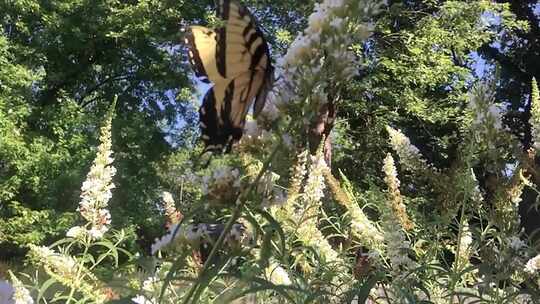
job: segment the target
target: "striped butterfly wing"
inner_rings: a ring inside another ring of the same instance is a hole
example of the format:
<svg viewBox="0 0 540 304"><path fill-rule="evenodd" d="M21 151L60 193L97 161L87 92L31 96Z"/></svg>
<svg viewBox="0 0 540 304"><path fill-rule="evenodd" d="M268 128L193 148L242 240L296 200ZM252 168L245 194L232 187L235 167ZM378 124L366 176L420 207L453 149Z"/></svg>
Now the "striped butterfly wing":
<svg viewBox="0 0 540 304"><path fill-rule="evenodd" d="M207 150L215 151L230 150L233 143L241 138L246 115L251 105L255 99L254 112L256 116L263 108L267 93L271 87L273 80L273 67L271 66L269 52L267 44L253 17L244 6L233 0L218 0L218 14L224 21L224 27L214 30L199 26L191 26L186 36L186 42L189 47L189 57L197 76L215 84L204 97L202 106L199 110L202 138Z"/></svg>
<svg viewBox="0 0 540 304"><path fill-rule="evenodd" d="M205 96L203 104L199 110L202 136L207 151L230 151L234 142L238 141L242 136L245 119L251 103L250 102L259 92L264 81L264 72L258 70L254 72L249 71L233 79L226 87L220 86L211 88Z"/></svg>
<svg viewBox="0 0 540 304"><path fill-rule="evenodd" d="M226 81L224 76L218 71L217 60L217 40L215 31L202 26L190 26L187 31L185 37L185 42L189 48L188 52L189 60L194 69L196 76L203 81L207 83L211 82L215 84L220 83L220 84Z"/></svg>
<svg viewBox="0 0 540 304"><path fill-rule="evenodd" d="M224 27L217 29L216 42L217 40L217 64L219 72L226 78L234 78L248 70L266 70L271 67L268 46L261 31L257 26L255 20L246 7L233 0L219 0L217 8L218 16L225 21Z"/></svg>
<svg viewBox="0 0 540 304"><path fill-rule="evenodd" d="M218 46L217 58L218 68L219 72L227 78L234 78L248 70L251 71L264 71L263 83L258 89L256 96L254 107L254 115L257 116L264 106L267 94L273 84L274 70L271 64L269 48L261 30L257 26L255 19L250 13L247 8L236 1L232 0L218 0L217 13L225 22L225 26L217 30L218 34L216 37Z"/></svg>

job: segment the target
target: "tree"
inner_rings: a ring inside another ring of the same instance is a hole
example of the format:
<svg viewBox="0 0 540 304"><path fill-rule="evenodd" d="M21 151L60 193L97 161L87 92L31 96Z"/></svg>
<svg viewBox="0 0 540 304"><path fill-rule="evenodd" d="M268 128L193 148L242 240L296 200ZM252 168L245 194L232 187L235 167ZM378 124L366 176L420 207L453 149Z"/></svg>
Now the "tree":
<svg viewBox="0 0 540 304"><path fill-rule="evenodd" d="M498 91L498 98L509 105L509 110L506 116L506 122L515 135L522 141L525 150L530 147L531 139L531 127L528 122L530 117L530 82L533 77L540 78L540 46L540 7L537 1L532 0L518 1L496 1L504 3L517 19L527 23L529 28L511 33L502 30L496 41L483 44L478 51L492 64L497 64L500 68L501 85Z"/></svg>
<svg viewBox="0 0 540 304"><path fill-rule="evenodd" d="M389 124L404 131L423 152L427 159L439 167L448 167L457 156L456 148L462 138L460 129L467 104L468 91L475 78L473 71L475 59L471 54L484 44L496 38L496 34L503 30L511 34L521 26L508 11L507 7L486 1L469 2L465 1L393 1L376 19L374 36L364 45L358 47L358 52L363 54L366 60L358 78L349 87L344 108L337 109L346 130L342 131L345 137L338 144L344 148L337 159L341 160L337 165L344 168L363 168L362 175L354 179L359 181L368 176L377 176L382 160L380 150L388 147L386 142L376 140L386 133L385 126ZM501 22L497 24L479 22L486 15L500 16ZM356 172L347 172L348 176L356 176Z"/></svg>
<svg viewBox="0 0 540 304"><path fill-rule="evenodd" d="M2 255L12 256L14 245L31 242L38 243L48 238L57 236L70 221L70 213L78 199L80 184L91 161L92 149L97 139L96 129L114 96L118 95L118 116L115 122L114 144L118 153L117 195L113 204L113 213L119 213L117 224L137 223L141 227L156 226L157 212L155 204L159 191L159 181L156 170L158 161L175 150L166 138L182 139L176 145L192 144L193 138L180 136L179 116L191 126L196 113L189 102L190 81L185 69L180 41L180 27L189 20L204 15L206 3L187 4L176 1L142 1L138 2L96 1L36 1L3 1L0 5L0 15L2 58L2 134L6 135L0 139L0 158L2 162L0 185L1 216L7 222L2 227Z"/></svg>

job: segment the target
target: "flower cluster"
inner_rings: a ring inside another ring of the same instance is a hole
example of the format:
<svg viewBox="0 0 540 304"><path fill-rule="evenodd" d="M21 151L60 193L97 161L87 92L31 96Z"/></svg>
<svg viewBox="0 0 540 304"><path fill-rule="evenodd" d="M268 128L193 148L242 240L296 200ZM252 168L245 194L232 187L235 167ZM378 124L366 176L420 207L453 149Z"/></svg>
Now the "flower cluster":
<svg viewBox="0 0 540 304"><path fill-rule="evenodd" d="M495 203L495 210L498 218L497 220L500 227L509 228L504 231L510 231L518 226L520 222L520 216L518 211L521 200L522 193L525 186L529 181L523 174L523 169L519 166L514 172L512 178L505 186L497 191Z"/></svg>
<svg viewBox="0 0 540 304"><path fill-rule="evenodd" d="M296 164L292 167L291 174L290 184L287 190L286 196L286 200L283 205L279 205L274 208L270 210L279 221L287 228L293 228L287 225L295 213L295 202L300 195L302 184L307 173L307 161L309 153L306 150L298 154Z"/></svg>
<svg viewBox="0 0 540 304"><path fill-rule="evenodd" d="M268 119L281 117L275 113L277 109L285 114L295 113L290 109L289 105L296 105L305 100L310 100L308 113L315 114L322 105L328 102L326 87L328 83L337 84L351 79L358 72L358 57L350 48L353 38L363 41L371 34L373 25L363 22L354 22L352 21L367 19L379 9L381 3L367 0L356 1L350 0L326 0L316 5L314 11L309 17L308 26L290 45L286 54L277 60L277 69L280 73L279 81L274 85L275 93L270 95L262 114ZM305 125L310 122L304 122Z"/></svg>
<svg viewBox="0 0 540 304"><path fill-rule="evenodd" d="M241 185L240 172L238 169L234 169L228 166L222 166L215 169L211 175L206 175L202 177L202 193L208 196L209 201L223 202L234 199L239 190Z"/></svg>
<svg viewBox="0 0 540 304"><path fill-rule="evenodd" d="M410 171L415 172L419 170L427 170L431 168L431 167L422 156L418 148L411 143L408 137L401 132L401 130L397 130L387 125L386 129L389 134L389 138L392 149L396 152L399 157L400 164L405 168Z"/></svg>
<svg viewBox="0 0 540 304"><path fill-rule="evenodd" d="M349 41L346 29L348 19L347 15L353 15L353 12L360 16L371 15L379 7L371 1L326 0L319 4L316 4L314 11L308 18L308 26L302 35L301 33L291 45L287 53L283 58L282 67L286 69L293 66L300 66L301 60L309 60L313 58L313 54L317 52L319 44L323 41L328 44L328 48L333 47L333 54L335 58L341 60L344 67L351 67L350 63L355 63L354 57L343 48L343 42ZM366 39L370 33L370 27L365 25L357 29L356 33L361 40ZM336 70L342 70L337 67Z"/></svg>
<svg viewBox="0 0 540 304"><path fill-rule="evenodd" d="M406 230L410 230L414 227L413 223L409 218L406 212L406 208L399 190L400 181L397 177L397 173L392 156L388 153L384 161L383 170L385 174L385 178L384 179L388 188L389 195L390 205L394 214L397 218L402 228Z"/></svg>
<svg viewBox="0 0 540 304"><path fill-rule="evenodd" d="M471 167L471 172L470 179L473 185L471 198L476 202L481 202L485 199L484 198L483 194L479 186L478 179L477 179L473 169Z"/></svg>
<svg viewBox="0 0 540 304"><path fill-rule="evenodd" d="M327 165L321 152L316 155L312 155L309 170L309 174L306 180L304 188L304 200L311 203L309 204L318 203L324 196L324 190L326 187L324 180L324 171L328 169Z"/></svg>
<svg viewBox="0 0 540 304"><path fill-rule="evenodd" d="M514 235L507 238L507 246L511 249L515 251L518 251L527 246L525 242L520 239L519 237Z"/></svg>
<svg viewBox="0 0 540 304"><path fill-rule="evenodd" d="M161 287L161 285L158 278L154 276L150 276L144 280L142 284L142 288L141 288L145 295L140 294L135 297L131 299L134 303L141 304L152 304L158 301L159 294ZM158 297L153 297L156 295Z"/></svg>
<svg viewBox="0 0 540 304"><path fill-rule="evenodd" d="M87 297L91 299L96 303L104 303L107 297L99 288L96 288L99 281L97 279L91 272L71 256L56 252L50 248L30 245L30 258L38 264L44 267L45 271L55 280L68 287L83 293Z"/></svg>
<svg viewBox="0 0 540 304"><path fill-rule="evenodd" d="M266 171L259 181L257 185L257 193L262 196L262 205L266 207L275 206L280 206L286 204L287 196L284 190L280 188L276 185L276 181L279 180L280 176L272 171Z"/></svg>
<svg viewBox="0 0 540 304"><path fill-rule="evenodd" d="M99 239L103 237L104 233L108 231L111 221L111 217L109 212L106 208L112 195L111 191L115 186L112 179L117 170L111 165L113 161L112 152L111 130L112 118L112 111L108 117L105 124L101 129L100 139L101 143L98 148L98 152L93 164L81 189L82 192L78 210L83 218L87 220L88 224L84 227L78 226L72 228L68 231L67 236L76 238L81 237L88 236L92 239Z"/></svg>
<svg viewBox="0 0 540 304"><path fill-rule="evenodd" d="M265 273L268 280L274 284L279 285L291 285L291 281L288 274L286 270L277 263L273 261L272 261L269 266L265 269Z"/></svg>
<svg viewBox="0 0 540 304"><path fill-rule="evenodd" d="M171 193L164 191L162 194L163 203L164 207L165 215L167 218L167 225L168 227L181 221L183 216L181 212L177 210L175 206L175 202Z"/></svg>
<svg viewBox="0 0 540 304"><path fill-rule="evenodd" d="M462 225L460 238L459 241L459 246L457 250L457 257L456 261L457 269L464 269L467 265L468 267L471 252L472 248L471 247L473 243L472 234L470 230L468 222L464 221Z"/></svg>
<svg viewBox="0 0 540 304"><path fill-rule="evenodd" d="M399 182L393 159L389 153L384 161L383 170L385 174L385 180L390 192L394 192L394 195L391 195L389 200L386 200L386 204L383 208L382 213L382 220L381 222L384 233L384 238L386 246L386 257L391 261L392 271L395 280L399 281L408 276L408 272L414 270L417 266L415 262L409 257L410 250L410 243L407 239L403 229L409 226L409 220L405 210L405 206L394 198L398 195L395 193L399 186Z"/></svg>
<svg viewBox="0 0 540 304"><path fill-rule="evenodd" d="M302 184L307 173L307 162L309 154L307 150L298 154L296 163L293 167L291 180L290 182L290 186L288 190L288 196L290 203L297 197L300 192Z"/></svg>
<svg viewBox="0 0 540 304"><path fill-rule="evenodd" d="M537 272L540 268L540 255L538 255L528 261L525 266L525 271L530 274L536 274Z"/></svg>
<svg viewBox="0 0 540 304"><path fill-rule="evenodd" d="M297 206L302 212L298 214L290 215L291 219L299 226L296 233L299 240L305 245L309 247L317 247L322 258L328 262L336 261L338 257L337 253L328 242L328 241L318 228L318 215L320 211L321 204L321 200L324 196L324 190L326 187L324 179L324 171L328 169L321 150L315 155L311 155L307 177L304 184L304 188Z"/></svg>
<svg viewBox="0 0 540 304"><path fill-rule="evenodd" d="M531 92L531 116L530 120L532 137L533 146L535 150L540 151L540 95L537 82L534 77L532 81Z"/></svg>
<svg viewBox="0 0 540 304"><path fill-rule="evenodd" d="M355 196L343 190L336 179L331 173L329 168L323 172L327 183L336 200L347 209L351 222L351 231L363 245L381 254L381 246L383 243L383 236L379 230L363 211L358 204L350 198Z"/></svg>
<svg viewBox="0 0 540 304"><path fill-rule="evenodd" d="M247 119L244 126L244 130L242 138L240 141L239 145L249 146L254 145L258 145L266 143L271 141L272 137L271 133L267 130L259 126L256 120Z"/></svg>

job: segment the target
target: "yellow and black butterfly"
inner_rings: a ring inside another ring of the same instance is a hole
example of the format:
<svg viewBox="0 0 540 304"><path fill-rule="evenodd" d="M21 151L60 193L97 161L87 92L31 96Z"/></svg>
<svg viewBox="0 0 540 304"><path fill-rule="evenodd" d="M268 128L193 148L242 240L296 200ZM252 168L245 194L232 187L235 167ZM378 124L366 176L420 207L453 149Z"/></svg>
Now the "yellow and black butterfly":
<svg viewBox="0 0 540 304"><path fill-rule="evenodd" d="M233 144L241 138L247 113L252 103L254 103L254 115L258 115L264 106L265 100L274 80L274 69L271 64L269 49L261 31L258 27L254 18L245 6L233 0L218 0L217 5L217 14L224 22L224 26L216 29L211 29L201 26L190 26L186 34L186 43L189 49L189 59L194 68L196 75L204 81L213 83L213 87L206 93L199 111L201 132L206 151L230 151Z"/></svg>

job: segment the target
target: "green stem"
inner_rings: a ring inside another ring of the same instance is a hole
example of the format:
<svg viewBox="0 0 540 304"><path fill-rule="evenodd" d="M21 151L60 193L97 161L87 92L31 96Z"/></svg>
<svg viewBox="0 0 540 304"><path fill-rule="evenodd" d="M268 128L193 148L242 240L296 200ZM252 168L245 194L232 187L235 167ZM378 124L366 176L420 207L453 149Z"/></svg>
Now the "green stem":
<svg viewBox="0 0 540 304"><path fill-rule="evenodd" d="M454 270L452 276L452 281L450 286L451 288L451 292L449 300L449 303L452 304L453 302L453 294L455 290L455 287L459 278L458 277L459 270L460 266L460 250L463 232L463 228L465 216L465 205L463 202L461 205L461 210L459 228L458 234L457 245L454 262Z"/></svg>
<svg viewBox="0 0 540 304"><path fill-rule="evenodd" d="M80 278L81 274L82 267L79 267L79 261L77 261L76 265L78 266L77 268L77 272L75 278L78 282L82 282L82 278ZM70 292L67 304L71 303L75 290L75 288L74 287L70 287ZM85 248L82 256L84 257L87 255L89 246L88 241L88 239L85 239Z"/></svg>
<svg viewBox="0 0 540 304"><path fill-rule="evenodd" d="M112 249L108 249L106 253L102 255L102 257L97 260L89 269L90 270L92 270L97 266L106 258L107 258L112 251ZM122 239L120 240L119 240L114 244L114 248L118 248L119 244L124 240Z"/></svg>

